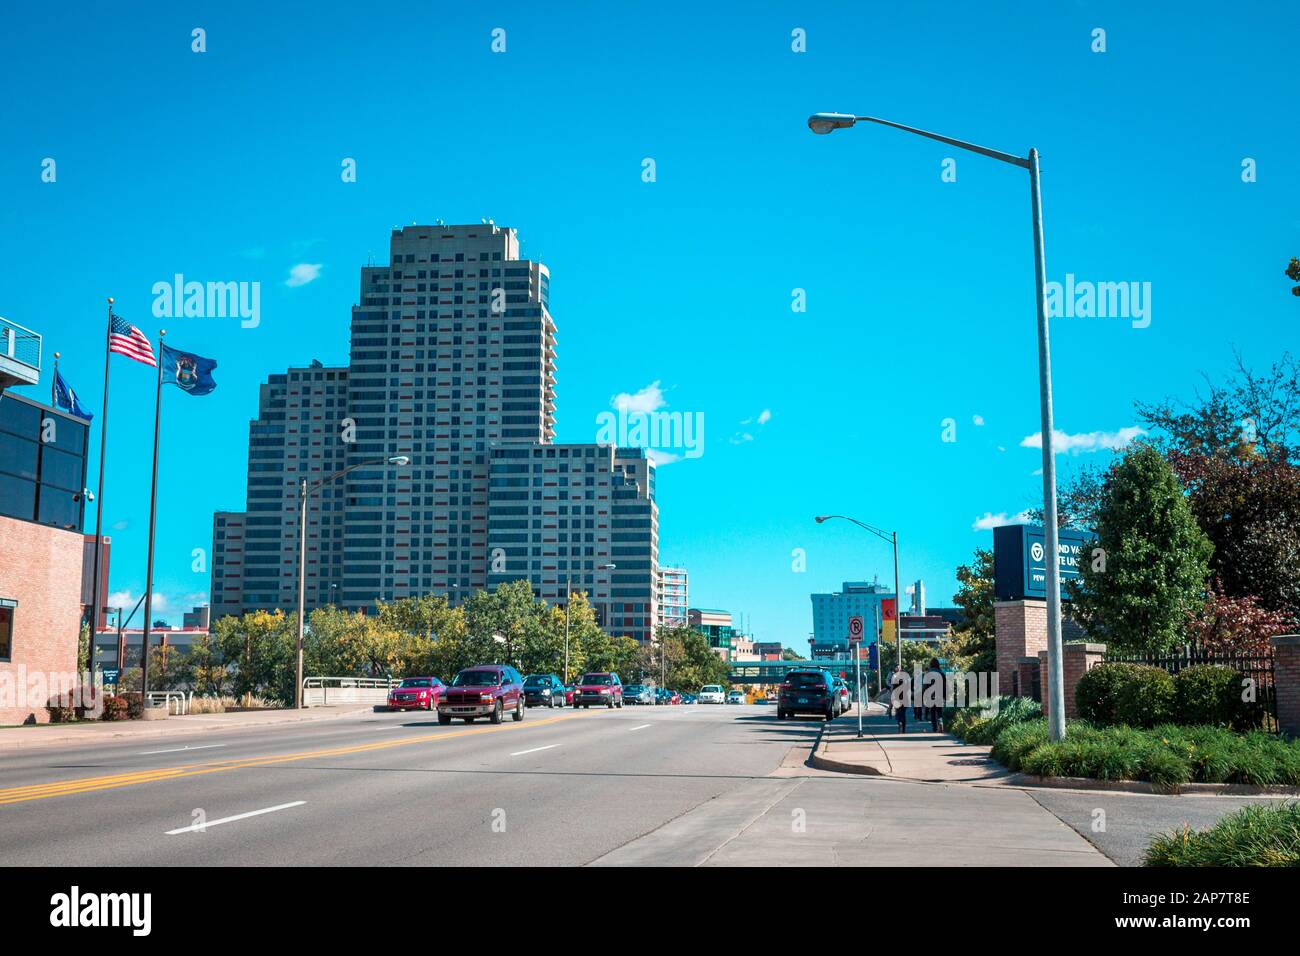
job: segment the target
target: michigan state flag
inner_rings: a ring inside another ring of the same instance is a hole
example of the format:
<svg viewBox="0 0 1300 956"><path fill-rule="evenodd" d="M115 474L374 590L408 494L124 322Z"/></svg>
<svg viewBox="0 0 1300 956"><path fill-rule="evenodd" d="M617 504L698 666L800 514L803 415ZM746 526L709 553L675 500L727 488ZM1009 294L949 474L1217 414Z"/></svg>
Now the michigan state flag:
<svg viewBox="0 0 1300 956"><path fill-rule="evenodd" d="M217 366L217 361L164 345L162 351L162 382L175 384L183 390L193 395L206 395L215 389L216 385L211 373Z"/></svg>

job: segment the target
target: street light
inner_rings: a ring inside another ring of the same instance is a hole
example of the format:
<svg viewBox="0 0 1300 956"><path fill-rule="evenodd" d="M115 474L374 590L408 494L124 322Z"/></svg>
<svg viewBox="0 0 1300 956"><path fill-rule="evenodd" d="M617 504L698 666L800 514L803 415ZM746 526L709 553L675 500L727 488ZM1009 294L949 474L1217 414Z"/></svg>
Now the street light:
<svg viewBox="0 0 1300 956"><path fill-rule="evenodd" d="M895 638L898 668L902 670L901 635L901 596L898 555L897 531L887 532L851 517L840 515L821 515L815 517L816 523L820 524L832 519L846 520L892 544L893 550L895 586ZM861 716L862 710L860 701L858 710L859 724L858 736L862 736ZM860 664L859 662L859 695L861 695ZM860 660L860 647L856 656Z"/></svg>
<svg viewBox="0 0 1300 956"><path fill-rule="evenodd" d="M301 479L299 489L300 509L300 523L298 571L295 709L301 709L302 702L304 625L305 611L305 558L307 504L310 494L348 474L360 468L384 464L403 467L410 463L410 458L403 455L369 460L351 465L309 486L306 478Z"/></svg>
<svg viewBox="0 0 1300 956"><path fill-rule="evenodd" d="M566 568L566 592L565 615L565 648L564 681L566 687L569 682L569 650L570 628L570 607L572 595L571 568ZM597 566L596 570L616 570L616 564L612 563Z"/></svg>
<svg viewBox="0 0 1300 956"><path fill-rule="evenodd" d="M1056 741L1065 737L1059 568L1059 540L1057 522L1057 496L1054 454L1049 325L1046 304L1045 256L1042 223L1039 158L1037 150L1030 148L1027 157L1021 157L874 117L835 113L817 113L809 117L808 126L815 134L826 134L864 121L898 129L998 160L1029 171L1037 308L1037 324L1045 542L1048 558L1046 563L1047 617L1047 655L1050 688L1048 702L1049 736Z"/></svg>

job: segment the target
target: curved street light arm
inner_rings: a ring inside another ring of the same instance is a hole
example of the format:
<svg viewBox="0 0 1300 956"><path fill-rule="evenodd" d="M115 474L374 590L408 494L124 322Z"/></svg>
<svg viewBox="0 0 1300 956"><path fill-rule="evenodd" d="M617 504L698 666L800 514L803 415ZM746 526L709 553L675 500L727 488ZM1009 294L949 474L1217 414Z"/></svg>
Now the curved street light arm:
<svg viewBox="0 0 1300 956"><path fill-rule="evenodd" d="M1026 169L1030 167L1030 159L991 149L920 129L907 126L879 118L867 116L854 116L856 122L870 122L902 130L992 158Z"/></svg>

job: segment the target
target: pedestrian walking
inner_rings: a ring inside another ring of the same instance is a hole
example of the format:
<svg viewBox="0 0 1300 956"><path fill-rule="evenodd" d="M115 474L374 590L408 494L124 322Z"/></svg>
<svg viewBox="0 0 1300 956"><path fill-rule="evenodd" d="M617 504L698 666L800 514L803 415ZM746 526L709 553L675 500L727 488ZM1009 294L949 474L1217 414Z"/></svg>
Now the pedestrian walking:
<svg viewBox="0 0 1300 956"><path fill-rule="evenodd" d="M933 732L937 733L943 730L942 707L945 700L944 685L944 675L939 662L936 658L931 660L927 675L926 686L923 692L926 698L928 715L930 719Z"/></svg>

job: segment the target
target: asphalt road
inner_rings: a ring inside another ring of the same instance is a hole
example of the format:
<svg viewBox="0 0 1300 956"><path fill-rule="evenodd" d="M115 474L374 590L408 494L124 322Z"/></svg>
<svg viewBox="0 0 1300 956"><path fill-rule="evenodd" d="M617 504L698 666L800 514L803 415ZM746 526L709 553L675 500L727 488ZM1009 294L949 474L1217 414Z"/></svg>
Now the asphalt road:
<svg viewBox="0 0 1300 956"><path fill-rule="evenodd" d="M1201 827L1240 802L1059 793L927 784L823 772L805 765L822 723L812 719L779 721L766 705L690 706L605 710L531 709L522 723L439 726L430 713L372 715L128 741L0 753L0 866L65 865L663 865L1112 865L1137 863L1148 834L1186 815ZM1107 808L1106 830L1092 829L1097 807Z"/></svg>

